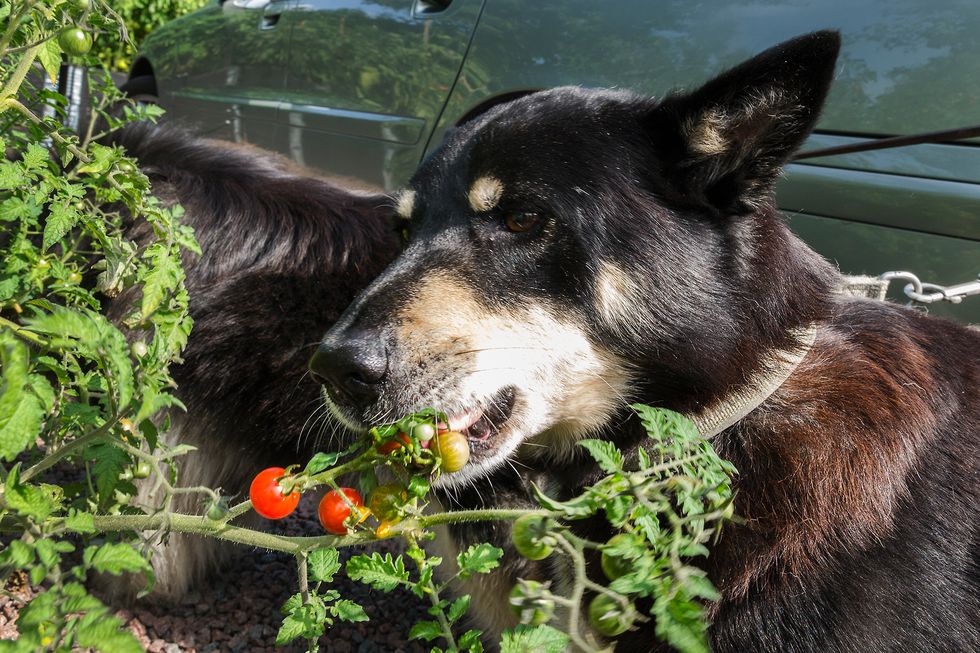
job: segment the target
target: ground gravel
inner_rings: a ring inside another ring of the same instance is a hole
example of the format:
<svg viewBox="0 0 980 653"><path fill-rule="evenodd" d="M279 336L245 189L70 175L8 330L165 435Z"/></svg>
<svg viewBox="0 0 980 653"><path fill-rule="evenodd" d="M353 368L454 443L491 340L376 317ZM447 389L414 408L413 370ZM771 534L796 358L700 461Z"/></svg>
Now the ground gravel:
<svg viewBox="0 0 980 653"><path fill-rule="evenodd" d="M294 557L285 554L243 549L237 562L214 576L210 581L176 603L159 603L143 600L116 613L150 653L202 653L209 652L253 653L306 651L304 643L276 648L275 639L281 620L279 607L298 588ZM332 586L343 596L362 605L370 618L369 623L336 623L320 641L320 650L335 653L381 653L422 652L429 649L418 642L409 642L407 635L415 621L427 618L426 605L408 591L396 590L386 594L352 581L341 570ZM31 590L15 580L7 596L0 595L0 639L16 638L17 607L31 596ZM322 535L322 530L316 518L313 497L305 497L296 513L277 525L276 530L291 535ZM369 547L341 550L342 563L353 554L372 551L397 553L401 549L395 542L381 542Z"/></svg>

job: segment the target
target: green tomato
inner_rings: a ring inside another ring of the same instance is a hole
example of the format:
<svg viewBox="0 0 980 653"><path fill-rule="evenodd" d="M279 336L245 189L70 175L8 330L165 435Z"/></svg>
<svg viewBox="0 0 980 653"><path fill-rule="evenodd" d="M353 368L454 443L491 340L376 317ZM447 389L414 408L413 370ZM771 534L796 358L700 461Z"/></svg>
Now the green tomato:
<svg viewBox="0 0 980 653"><path fill-rule="evenodd" d="M509 604L513 613L517 617L521 624L539 626L548 622L554 614L554 600L549 596L544 595L545 586L536 581L519 580L517 584L512 588L509 598Z"/></svg>
<svg viewBox="0 0 980 653"><path fill-rule="evenodd" d="M92 45L92 38L90 34L77 27L65 27L59 32L58 39L58 43L64 52L70 56L75 56L87 54L90 50Z"/></svg>
<svg viewBox="0 0 980 653"><path fill-rule="evenodd" d="M70 0L70 5L75 11L80 12L85 12L91 8L91 0Z"/></svg>
<svg viewBox="0 0 980 653"><path fill-rule="evenodd" d="M137 340L132 343L131 347L131 351L136 358L141 358L146 355L148 350L147 345L142 340Z"/></svg>
<svg viewBox="0 0 980 653"><path fill-rule="evenodd" d="M215 521L219 521L225 518L228 513L228 509L223 499L215 502L212 502L208 510L207 515L208 519Z"/></svg>
<svg viewBox="0 0 980 653"><path fill-rule="evenodd" d="M412 435L421 442L430 441L436 434L436 429L432 424L426 423L421 423L413 427Z"/></svg>
<svg viewBox="0 0 980 653"><path fill-rule="evenodd" d="M609 580L614 580L632 571L633 563L631 560L609 553L603 550L601 557L601 566L603 571ZM626 533L621 533L614 536L607 542L606 547L617 547L622 544L627 543L633 546L643 546L642 541L637 536Z"/></svg>
<svg viewBox="0 0 980 653"><path fill-rule="evenodd" d="M133 470L133 477L137 479L144 479L149 477L151 470L149 463L143 460L139 460Z"/></svg>
<svg viewBox="0 0 980 653"><path fill-rule="evenodd" d="M468 441L463 434L453 431L438 433L432 440L431 449L441 460L440 467L443 472L450 473L463 469L469 460L470 453Z"/></svg>
<svg viewBox="0 0 980 653"><path fill-rule="evenodd" d="M401 517L400 508L408 500L408 494L404 488L395 484L385 484L379 486L371 493L368 504L371 511L378 519L384 522L395 522Z"/></svg>
<svg viewBox="0 0 980 653"><path fill-rule="evenodd" d="M549 522L546 518L536 515L524 515L514 522L511 535L512 541L518 553L529 560L541 560L552 554L554 538L548 532Z"/></svg>
<svg viewBox="0 0 980 653"><path fill-rule="evenodd" d="M606 594L599 594L591 602L589 606L589 616L592 627L599 633L608 637L615 637L629 629L636 617L631 605L628 610L612 597Z"/></svg>

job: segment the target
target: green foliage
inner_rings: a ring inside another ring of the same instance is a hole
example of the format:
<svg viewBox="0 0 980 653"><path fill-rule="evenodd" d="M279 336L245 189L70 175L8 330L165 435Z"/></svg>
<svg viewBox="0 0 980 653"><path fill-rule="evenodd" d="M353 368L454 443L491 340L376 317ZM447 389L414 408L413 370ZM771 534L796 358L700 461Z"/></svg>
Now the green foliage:
<svg viewBox="0 0 980 653"><path fill-rule="evenodd" d="M111 70L127 71L134 58L139 45L150 32L164 23L184 15L207 4L208 0L114 0L108 4L125 26L125 32L117 28L103 30L95 40L93 51L102 65Z"/></svg>
<svg viewBox="0 0 980 653"><path fill-rule="evenodd" d="M537 653L561 653L566 650L569 638L566 634L552 627L545 625L532 627L523 625L504 633L501 643L501 653L524 653L530 651Z"/></svg>
<svg viewBox="0 0 980 653"><path fill-rule="evenodd" d="M135 488L124 473L140 461L162 461L173 454L157 447L157 427L146 419L160 409L177 404L168 391L174 385L168 369L183 348L190 327L180 259L182 248L197 249L191 231L177 223L178 213L159 204L149 194L149 183L122 151L95 143L101 129L114 130L129 121L157 117L159 110L126 104L102 70L89 72L94 101L90 122L76 135L50 117L62 114L66 99L35 87L27 74L38 62L48 76L56 75L63 56L57 36L76 23L86 30L121 29L102 1L25 0L3 4L4 30L0 40L0 141L7 156L0 163L0 448L2 487L0 518L6 530L21 534L0 551L0 578L24 571L38 594L18 612L18 641L2 643L0 650L83 649L119 652L140 651L138 642L99 600L86 593L83 583L91 573L140 573L153 585L148 560L127 542L87 540L96 530L94 514L149 513L162 506L135 506ZM54 465L75 465L87 469L87 482L62 486L41 482ZM133 217L153 225L147 242L129 242L122 225ZM125 325L108 321L103 311L112 300L124 307ZM145 343L145 355L132 354L131 339ZM73 565L64 558L81 547Z"/></svg>

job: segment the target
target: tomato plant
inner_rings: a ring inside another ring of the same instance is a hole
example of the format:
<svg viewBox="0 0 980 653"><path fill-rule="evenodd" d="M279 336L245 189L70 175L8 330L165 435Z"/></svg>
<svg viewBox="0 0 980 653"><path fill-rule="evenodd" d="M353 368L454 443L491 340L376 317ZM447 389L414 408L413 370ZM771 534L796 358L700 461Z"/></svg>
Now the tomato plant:
<svg viewBox="0 0 980 653"><path fill-rule="evenodd" d="M286 469L279 467L272 467L259 472L252 481L249 490L249 497L256 512L267 519L281 519L292 513L298 505L300 498L299 492L293 492L286 495L278 480L286 475Z"/></svg>
<svg viewBox="0 0 980 653"><path fill-rule="evenodd" d="M352 504L355 509L364 506L360 492L352 488L340 488L340 491L332 490L326 493L321 500L318 507L318 516L321 524L326 531L338 535L344 535L348 533L347 519L351 516Z"/></svg>

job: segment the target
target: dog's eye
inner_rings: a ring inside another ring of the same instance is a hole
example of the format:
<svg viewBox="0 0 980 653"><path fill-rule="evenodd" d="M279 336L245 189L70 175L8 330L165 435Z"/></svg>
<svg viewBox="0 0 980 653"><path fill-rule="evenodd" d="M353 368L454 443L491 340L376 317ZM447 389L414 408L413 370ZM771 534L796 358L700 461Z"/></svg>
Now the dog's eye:
<svg viewBox="0 0 980 653"><path fill-rule="evenodd" d="M541 222L543 218L542 214L534 212L509 212L504 217L504 224L509 231L515 233L521 233L529 231L535 227Z"/></svg>

